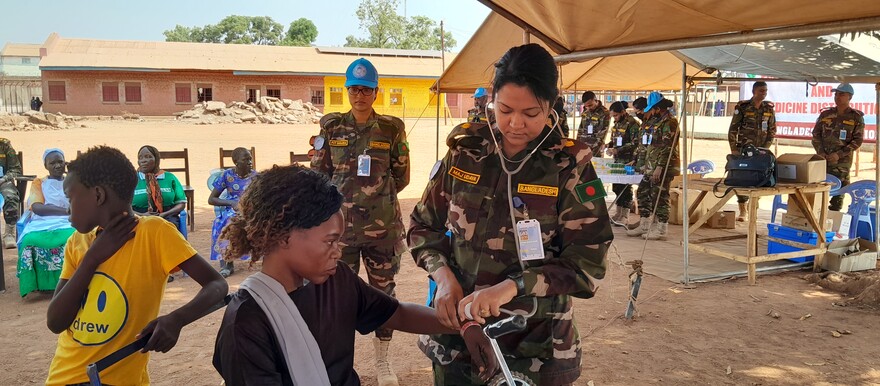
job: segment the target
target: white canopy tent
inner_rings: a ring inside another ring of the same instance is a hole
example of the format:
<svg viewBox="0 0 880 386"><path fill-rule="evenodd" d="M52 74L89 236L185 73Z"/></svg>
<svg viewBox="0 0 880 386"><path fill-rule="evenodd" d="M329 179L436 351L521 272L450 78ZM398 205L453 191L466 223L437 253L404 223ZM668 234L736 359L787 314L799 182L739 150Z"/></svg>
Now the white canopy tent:
<svg viewBox="0 0 880 386"><path fill-rule="evenodd" d="M649 90L681 88L684 96L688 87L687 82L698 70L713 69L748 73L788 80L868 82L877 84L877 106L880 111L880 52L870 47L876 40L874 35L841 36L852 32L880 30L880 2L873 0L801 0L710 2L695 0L632 0L620 3L597 0L537 0L526 2L511 0L478 0L494 11L443 74L435 87L441 91L462 92L485 86L491 77L493 64L508 48L528 42L530 34L536 36L544 47L557 54L556 59L561 66L561 89L632 90ZM684 221L684 282L688 283L688 222ZM687 159L687 130L682 130L682 159ZM686 105L682 105L682 127L687 128ZM683 201L687 202L687 178L683 178ZM875 180L880 182L880 168L876 168Z"/></svg>

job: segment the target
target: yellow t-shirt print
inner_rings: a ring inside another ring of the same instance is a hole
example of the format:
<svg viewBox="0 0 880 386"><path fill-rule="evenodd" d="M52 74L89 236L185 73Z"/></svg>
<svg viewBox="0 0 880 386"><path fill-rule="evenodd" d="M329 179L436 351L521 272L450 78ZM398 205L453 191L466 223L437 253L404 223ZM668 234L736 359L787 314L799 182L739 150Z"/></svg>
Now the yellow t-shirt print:
<svg viewBox="0 0 880 386"><path fill-rule="evenodd" d="M96 272L84 297L76 318L70 328L74 340L83 345L100 345L112 340L122 329L128 320L128 301L122 288L113 278L103 272Z"/></svg>

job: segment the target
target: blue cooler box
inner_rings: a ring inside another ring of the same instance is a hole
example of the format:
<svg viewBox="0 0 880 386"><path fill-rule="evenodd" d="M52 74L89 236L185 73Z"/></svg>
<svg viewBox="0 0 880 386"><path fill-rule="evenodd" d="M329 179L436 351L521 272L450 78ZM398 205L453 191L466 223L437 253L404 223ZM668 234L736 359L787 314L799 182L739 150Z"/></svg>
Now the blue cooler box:
<svg viewBox="0 0 880 386"><path fill-rule="evenodd" d="M768 224L769 236L781 239L807 244L816 245L818 240L818 233L806 231L783 226L778 224ZM802 250L802 249L785 245L772 241L768 241L768 254L782 253ZM814 256L802 257L787 259L796 262L809 262L814 260ZM833 238L835 234L834 232L826 232L826 242L830 242Z"/></svg>

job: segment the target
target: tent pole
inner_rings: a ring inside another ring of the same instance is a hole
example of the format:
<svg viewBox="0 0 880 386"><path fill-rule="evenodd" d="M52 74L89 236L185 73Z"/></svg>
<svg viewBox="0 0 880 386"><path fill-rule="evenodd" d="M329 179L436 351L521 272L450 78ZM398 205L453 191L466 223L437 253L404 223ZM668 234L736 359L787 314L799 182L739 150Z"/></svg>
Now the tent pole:
<svg viewBox="0 0 880 386"><path fill-rule="evenodd" d="M877 134L880 133L880 106L880 83L873 85L877 95L876 103L874 105L874 177L875 189L880 191L880 167L878 167L877 158L878 153L880 153L880 140L877 139ZM878 237L880 227L874 228L874 244L880 247L880 237ZM880 224L880 209L874 215L874 224ZM869 209L868 214L872 213ZM855 226L859 226L857 222Z"/></svg>
<svg viewBox="0 0 880 386"><path fill-rule="evenodd" d="M527 29L523 29L523 44L530 44L530 34L528 30Z"/></svg>
<svg viewBox="0 0 880 386"><path fill-rule="evenodd" d="M688 202L688 171L686 161L688 158L687 140L688 142L687 130L687 64L682 61L682 90L681 111L681 136L682 150L683 154L681 158L685 163L685 165L680 165L683 174L682 183L682 194L681 205L683 229L683 243L684 247L683 254L684 259L683 276L684 284L689 286L689 275L688 271L689 261L689 228L690 224Z"/></svg>
<svg viewBox="0 0 880 386"><path fill-rule="evenodd" d="M870 17L841 21L835 21L752 31L740 31L701 37L677 39L630 45L577 51L555 57L556 62L579 62L602 57L661 51L672 51L685 49L738 44L819 36L831 34L835 35L847 32L874 30L880 29L880 17Z"/></svg>

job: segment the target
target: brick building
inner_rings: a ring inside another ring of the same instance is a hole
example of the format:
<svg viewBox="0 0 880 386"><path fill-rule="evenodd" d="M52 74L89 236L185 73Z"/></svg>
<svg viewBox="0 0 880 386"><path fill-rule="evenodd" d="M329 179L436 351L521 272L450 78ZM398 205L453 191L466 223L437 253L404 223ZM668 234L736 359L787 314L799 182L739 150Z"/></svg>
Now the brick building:
<svg viewBox="0 0 880 386"><path fill-rule="evenodd" d="M379 98L374 106L378 112L410 117L435 117L438 98L429 90L442 71L440 52L433 51L397 50L329 47L291 47L223 44L92 40L63 38L53 32L42 46L40 63L45 111L77 115L113 115L127 112L150 116L166 116L191 108L196 102L212 100L226 102L255 100L262 96L268 96L309 101L325 111L347 110L349 106L342 80L348 64L358 57L365 57L375 64L380 73ZM445 96L441 106L441 114L453 112L446 107ZM446 64L451 62L451 55L447 54ZM455 96L456 103L462 97Z"/></svg>

